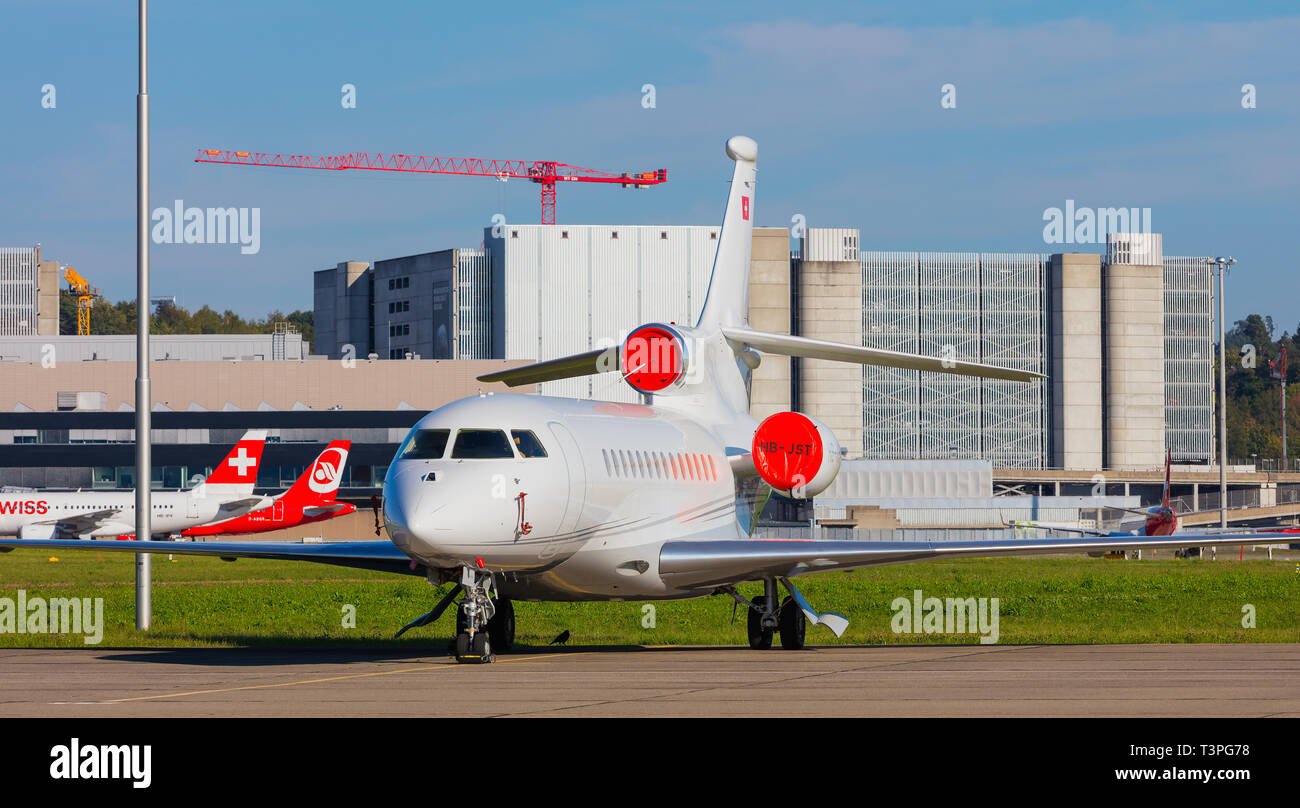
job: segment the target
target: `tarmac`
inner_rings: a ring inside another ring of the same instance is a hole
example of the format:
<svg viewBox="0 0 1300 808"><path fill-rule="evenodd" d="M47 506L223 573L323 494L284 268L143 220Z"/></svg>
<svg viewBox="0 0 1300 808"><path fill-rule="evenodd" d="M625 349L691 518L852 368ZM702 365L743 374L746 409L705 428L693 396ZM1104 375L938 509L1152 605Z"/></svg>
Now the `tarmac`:
<svg viewBox="0 0 1300 808"><path fill-rule="evenodd" d="M0 716L74 717L213 716L499 716L592 717L811 716L845 717L928 716L1300 716L1300 644L1172 645L989 645L829 647L792 651L721 647L592 647L525 649L488 665L459 665L439 651L426 656L390 649L0 649Z"/></svg>

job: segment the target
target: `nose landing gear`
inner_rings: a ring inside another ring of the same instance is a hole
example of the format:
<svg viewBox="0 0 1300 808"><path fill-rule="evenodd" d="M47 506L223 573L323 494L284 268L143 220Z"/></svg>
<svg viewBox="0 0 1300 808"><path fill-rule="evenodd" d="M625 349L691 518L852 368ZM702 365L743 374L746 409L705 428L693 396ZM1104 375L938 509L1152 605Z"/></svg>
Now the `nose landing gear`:
<svg viewBox="0 0 1300 808"><path fill-rule="evenodd" d="M465 594L458 607L457 616L457 633L452 650L458 663L476 663L485 664L494 661L493 642L491 625L498 611L492 597L495 589L492 573L465 567L462 571L461 585ZM513 609L510 608L509 642L513 643ZM505 638L497 621L499 638Z"/></svg>

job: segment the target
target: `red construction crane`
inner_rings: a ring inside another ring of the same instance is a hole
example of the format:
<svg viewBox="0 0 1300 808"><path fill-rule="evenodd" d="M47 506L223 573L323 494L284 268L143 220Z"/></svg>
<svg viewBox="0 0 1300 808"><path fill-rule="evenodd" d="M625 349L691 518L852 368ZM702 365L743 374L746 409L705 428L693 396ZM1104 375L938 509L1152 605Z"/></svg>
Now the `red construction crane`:
<svg viewBox="0 0 1300 808"><path fill-rule="evenodd" d="M542 224L555 224L556 182L616 183L624 187L642 188L664 183L667 176L667 171L613 173L582 168L551 161L520 161L356 153L321 157L236 151L200 149L195 162L334 170L357 169L492 177L502 180L513 178L524 179L541 185Z"/></svg>

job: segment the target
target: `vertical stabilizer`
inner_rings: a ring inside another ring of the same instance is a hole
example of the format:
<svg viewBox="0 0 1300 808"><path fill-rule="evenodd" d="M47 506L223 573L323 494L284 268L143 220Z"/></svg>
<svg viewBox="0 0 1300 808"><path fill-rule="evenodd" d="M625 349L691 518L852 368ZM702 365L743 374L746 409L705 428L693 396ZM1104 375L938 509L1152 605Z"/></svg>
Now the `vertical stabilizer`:
<svg viewBox="0 0 1300 808"><path fill-rule="evenodd" d="M337 440L331 442L327 447L282 496L287 503L301 507L306 507L330 503L334 501L347 460L350 447L350 440Z"/></svg>
<svg viewBox="0 0 1300 808"><path fill-rule="evenodd" d="M707 330L728 326L742 326L747 324L749 275L753 228L757 146L754 140L743 136L734 136L726 142L726 153L735 163L728 201L706 298L697 327Z"/></svg>
<svg viewBox="0 0 1300 808"><path fill-rule="evenodd" d="M1167 453L1165 473L1165 478L1162 501L1162 507L1166 509L1170 507L1171 471L1171 449L1167 449Z"/></svg>

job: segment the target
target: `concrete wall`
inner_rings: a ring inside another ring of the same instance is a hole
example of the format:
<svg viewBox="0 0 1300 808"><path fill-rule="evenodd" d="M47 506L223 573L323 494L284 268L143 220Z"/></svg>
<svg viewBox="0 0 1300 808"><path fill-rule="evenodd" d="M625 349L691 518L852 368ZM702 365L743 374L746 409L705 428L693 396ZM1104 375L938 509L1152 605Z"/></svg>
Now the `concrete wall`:
<svg viewBox="0 0 1300 808"><path fill-rule="evenodd" d="M753 232L749 294L749 324L753 329L788 334L791 328L790 305L791 295L790 280L789 231L785 228L756 228ZM768 416L791 408L791 361L789 357L764 353L760 366L752 374L750 413L760 421Z"/></svg>
<svg viewBox="0 0 1300 808"><path fill-rule="evenodd" d="M368 262L339 262L335 268L319 271L314 274L313 305L315 333L314 353L325 355L332 359L340 358L346 345L352 345L355 358L363 359L374 349L370 341L370 329L371 305Z"/></svg>
<svg viewBox="0 0 1300 808"><path fill-rule="evenodd" d="M799 310L800 336L828 340L862 346L862 271L860 261L803 261L800 268ZM830 427L850 457L860 456L863 449L863 369L858 364L802 358L798 363L801 411L820 420Z"/></svg>
<svg viewBox="0 0 1300 808"><path fill-rule="evenodd" d="M478 383L476 376L526 363L519 361L493 360L465 361L360 361L350 368L338 361L267 362L170 362L153 364L151 374L154 401L176 412L194 407L216 411L231 406L241 410L255 410L263 406L286 411L298 405L313 409L388 410L406 406L415 409L431 409L480 391L533 393L531 384L511 389L502 384ZM39 411L55 411L58 391L89 391L106 393L106 410L113 411L134 405L135 362L94 362L90 363L59 363L54 369L27 363L5 363L6 384L0 387L0 411L13 411L20 406Z"/></svg>
<svg viewBox="0 0 1300 808"><path fill-rule="evenodd" d="M1133 469L1161 466L1164 459L1164 380L1163 267L1156 266L1106 265L1103 272L1103 360L1104 364L1105 464L1108 468Z"/></svg>
<svg viewBox="0 0 1300 808"><path fill-rule="evenodd" d="M1100 468L1102 463L1102 341L1100 256L1087 254L1056 254L1051 257L1049 276L1051 295L1049 367L1051 449L1049 463L1054 467L1092 469Z"/></svg>
<svg viewBox="0 0 1300 808"><path fill-rule="evenodd" d="M399 258L376 261L374 265L374 351L383 359L391 358L394 350L400 358L408 351L426 359L451 359L454 355L453 287L455 280L455 250L449 249ZM432 316L435 285L444 285L447 293L443 322L435 323ZM410 334L390 335L392 326L409 328ZM389 305L409 304L408 311L389 312ZM447 333L438 339L439 328ZM395 284L393 289L388 289L390 280Z"/></svg>
<svg viewBox="0 0 1300 808"><path fill-rule="evenodd" d="M57 261L41 261L39 265L38 282L38 327L36 333L43 336L55 336L59 334L59 265Z"/></svg>

